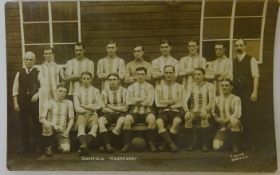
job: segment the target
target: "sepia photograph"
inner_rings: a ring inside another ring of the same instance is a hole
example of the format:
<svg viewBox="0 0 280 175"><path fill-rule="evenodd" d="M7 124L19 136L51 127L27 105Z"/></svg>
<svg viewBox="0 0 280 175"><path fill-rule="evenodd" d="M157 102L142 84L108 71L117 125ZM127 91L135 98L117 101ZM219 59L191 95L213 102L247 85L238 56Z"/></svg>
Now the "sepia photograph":
<svg viewBox="0 0 280 175"><path fill-rule="evenodd" d="M276 0L175 0L155 1L133 0L91 1L75 0L63 1L15 0L5 2L5 17L7 102L6 131L6 167L8 171L94 171L213 172L259 172L272 173L277 171L277 158L276 141L273 85L274 59L277 18L280 3Z"/></svg>

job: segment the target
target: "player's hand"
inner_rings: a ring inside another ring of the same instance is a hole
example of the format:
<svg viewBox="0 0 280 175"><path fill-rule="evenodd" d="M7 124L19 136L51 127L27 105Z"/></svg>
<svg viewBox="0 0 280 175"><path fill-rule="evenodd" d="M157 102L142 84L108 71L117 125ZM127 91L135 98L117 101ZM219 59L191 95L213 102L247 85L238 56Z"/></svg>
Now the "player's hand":
<svg viewBox="0 0 280 175"><path fill-rule="evenodd" d="M257 93L254 92L252 93L250 98L252 102L256 102L257 100Z"/></svg>
<svg viewBox="0 0 280 175"><path fill-rule="evenodd" d="M34 94L32 97L31 102L33 103L37 102L38 98L38 94Z"/></svg>
<svg viewBox="0 0 280 175"><path fill-rule="evenodd" d="M48 121L46 121L42 124L46 127L52 127L52 123Z"/></svg>
<svg viewBox="0 0 280 175"><path fill-rule="evenodd" d="M69 131L65 130L62 134L62 137L68 138L69 136Z"/></svg>
<svg viewBox="0 0 280 175"><path fill-rule="evenodd" d="M54 130L59 131L60 129L61 128L57 125L53 125Z"/></svg>
<svg viewBox="0 0 280 175"><path fill-rule="evenodd" d="M14 106L14 110L17 112L21 111L20 110L19 104L17 103L15 103Z"/></svg>
<svg viewBox="0 0 280 175"><path fill-rule="evenodd" d="M168 103L170 104L168 105L174 105L175 104L177 100L173 99L170 99Z"/></svg>

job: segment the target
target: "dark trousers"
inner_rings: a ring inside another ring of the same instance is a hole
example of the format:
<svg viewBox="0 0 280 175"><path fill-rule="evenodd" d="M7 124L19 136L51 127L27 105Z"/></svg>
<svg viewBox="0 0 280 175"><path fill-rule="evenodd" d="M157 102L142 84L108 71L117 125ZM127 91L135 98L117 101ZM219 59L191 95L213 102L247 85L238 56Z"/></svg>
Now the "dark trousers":
<svg viewBox="0 0 280 175"><path fill-rule="evenodd" d="M29 100L21 100L20 106L19 119L19 124L20 146L26 150L30 150L35 149L41 147L41 125L39 121L39 107L38 102L34 103L33 103Z"/></svg>
<svg viewBox="0 0 280 175"><path fill-rule="evenodd" d="M241 101L241 111L242 115L241 118L241 122L243 126L242 137L243 142L245 145L246 146L256 146L257 136L258 136L257 132L258 132L257 128L256 111L257 108L256 103L252 102L250 99L252 92L252 88L250 87L246 88L243 88L235 89L235 94L240 97Z"/></svg>

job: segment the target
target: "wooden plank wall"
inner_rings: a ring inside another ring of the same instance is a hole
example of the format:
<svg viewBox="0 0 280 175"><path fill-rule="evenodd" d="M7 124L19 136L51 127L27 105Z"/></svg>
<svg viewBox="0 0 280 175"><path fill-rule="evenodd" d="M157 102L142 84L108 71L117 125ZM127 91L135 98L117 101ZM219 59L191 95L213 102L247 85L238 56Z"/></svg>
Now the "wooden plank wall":
<svg viewBox="0 0 280 175"><path fill-rule="evenodd" d="M81 17L82 41L86 43L87 47L87 54L95 63L97 65L98 60L106 55L105 46L108 41L112 39L118 43L118 55L126 60L126 64L133 59L132 50L133 45L138 44L143 44L145 48L145 59L149 61L159 56L160 56L159 45L159 41L164 38L169 39L173 45L173 51L172 55L178 59L186 54L186 41L188 37L195 37L199 38L200 30L201 2L166 3L158 2L81 2ZM95 85L99 81L95 80Z"/></svg>

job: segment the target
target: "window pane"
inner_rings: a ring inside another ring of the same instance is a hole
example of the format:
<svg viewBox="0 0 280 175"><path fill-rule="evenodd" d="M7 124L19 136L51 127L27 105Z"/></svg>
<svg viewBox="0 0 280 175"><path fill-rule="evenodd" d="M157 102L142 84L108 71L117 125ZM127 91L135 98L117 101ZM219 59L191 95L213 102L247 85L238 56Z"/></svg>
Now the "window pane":
<svg viewBox="0 0 280 175"><path fill-rule="evenodd" d="M258 38L260 37L261 29L261 25L262 19L260 18L236 18L234 24L234 38L238 39L239 38Z"/></svg>
<svg viewBox="0 0 280 175"><path fill-rule="evenodd" d="M24 2L22 3L23 11L23 21L48 21L48 3L46 2Z"/></svg>
<svg viewBox="0 0 280 175"><path fill-rule="evenodd" d="M44 62L44 57L43 55L44 47L48 45L27 45L29 46L25 46L25 51L32 51L35 55L36 59L36 63L35 63L36 65L41 64Z"/></svg>
<svg viewBox="0 0 280 175"><path fill-rule="evenodd" d="M225 2L221 1L215 2L216 1L212 2L206 1L205 6L205 10L204 15L205 17L220 16L231 16L232 9L232 5L233 3L229 1Z"/></svg>
<svg viewBox="0 0 280 175"><path fill-rule="evenodd" d="M26 44L33 43L46 43L50 42L49 39L49 24L45 23L39 23L37 24L24 24L24 32L25 42Z"/></svg>
<svg viewBox="0 0 280 175"><path fill-rule="evenodd" d="M230 36L230 19L205 19L204 22L204 35L203 33L204 39L218 39L229 38Z"/></svg>
<svg viewBox="0 0 280 175"><path fill-rule="evenodd" d="M58 43L65 42L76 42L78 39L78 28L77 23L53 23L53 37L54 42L60 42Z"/></svg>
<svg viewBox="0 0 280 175"><path fill-rule="evenodd" d="M66 45L54 45L55 55L55 62L59 64L66 64L67 60L72 59L70 58L74 58L74 44L72 45L73 44L68 44Z"/></svg>
<svg viewBox="0 0 280 175"><path fill-rule="evenodd" d="M258 16L262 15L264 2L262 1L238 1L236 5L236 11L235 15L238 16Z"/></svg>
<svg viewBox="0 0 280 175"><path fill-rule="evenodd" d="M246 50L247 50L246 52L250 55L255 57L258 61L259 60L260 48L260 41L258 40L252 40L248 41L248 40L246 41L247 45ZM236 56L236 53L234 47L233 48L233 58L237 57Z"/></svg>
<svg viewBox="0 0 280 175"><path fill-rule="evenodd" d="M217 43L217 41L204 41L203 44L203 50L202 54L204 58L205 57L207 61L212 61L216 59L215 49L214 49L215 47L215 43ZM227 53L225 53L228 58L229 55L229 51L228 53L229 47L229 41L218 41L223 43L225 44L226 52Z"/></svg>
<svg viewBox="0 0 280 175"><path fill-rule="evenodd" d="M77 20L77 2L53 2L51 3L52 11L52 15L53 21L58 20Z"/></svg>

